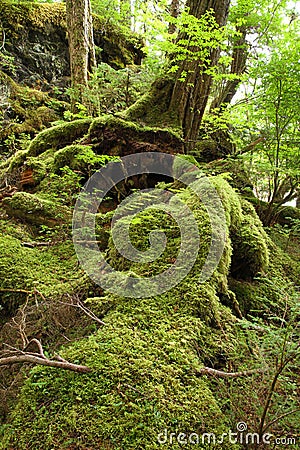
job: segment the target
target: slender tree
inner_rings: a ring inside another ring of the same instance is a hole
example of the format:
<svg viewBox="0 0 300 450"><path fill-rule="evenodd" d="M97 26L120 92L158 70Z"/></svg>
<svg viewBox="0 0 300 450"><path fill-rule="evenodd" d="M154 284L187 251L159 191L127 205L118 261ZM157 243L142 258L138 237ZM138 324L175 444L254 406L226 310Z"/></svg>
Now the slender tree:
<svg viewBox="0 0 300 450"><path fill-rule="evenodd" d="M71 78L71 87L73 91L71 104L73 112L76 108L76 102L81 103L88 107L87 102L85 99L84 92L87 86L89 76L96 64L94 44L92 18L90 0L66 0L66 18L68 34L70 60Z"/></svg>

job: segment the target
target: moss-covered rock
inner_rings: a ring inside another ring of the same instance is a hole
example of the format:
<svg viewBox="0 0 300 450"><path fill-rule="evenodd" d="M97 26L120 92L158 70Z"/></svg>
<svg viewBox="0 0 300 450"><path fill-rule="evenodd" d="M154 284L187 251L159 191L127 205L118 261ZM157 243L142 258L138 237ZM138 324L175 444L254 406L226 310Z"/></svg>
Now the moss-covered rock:
<svg viewBox="0 0 300 450"><path fill-rule="evenodd" d="M4 54L14 58L12 65L7 65L3 68L10 75L14 74L19 82L23 82L31 86L48 88L49 84L63 87L67 85L70 73L66 23L65 5L61 3L43 3L2 1L0 8L0 17L1 27L5 28L6 38ZM94 34L95 44L100 48L97 53L99 60L110 64L116 68L123 68L128 64L140 64L143 56L142 41L136 34L127 34L104 18L94 16ZM22 46L18 45L21 40Z"/></svg>
<svg viewBox="0 0 300 450"><path fill-rule="evenodd" d="M199 378L196 373L205 363L226 371L228 359L233 355L236 361L240 344L247 357L240 362L236 370L249 368L245 361L252 356L247 344L240 342L236 330L237 319L230 308L236 313L236 306L243 314L272 313L279 298L277 288L269 290L264 278L254 282L230 279L228 287L229 270L235 259L245 261L251 277L259 271L268 270L268 252L274 250L252 206L242 200L223 177L211 177L212 182L221 196L225 211L227 239L224 252L211 278L204 283L199 283L199 275L210 247L210 222L207 211L199 198L189 189L183 189L174 184L164 185L165 190L175 191L191 209L199 227L201 245L194 265L186 278L168 292L152 297L138 299L109 294L88 299L88 306L104 319L106 325L88 338L82 339L62 350L61 355L72 362L85 364L92 368L91 374L81 375L53 369L35 368L23 388L18 404L10 418L10 425L6 427L2 448L58 449L75 446L79 449L93 448L134 449L154 449L162 447L158 439L170 439L170 433L195 433L201 437L206 431L220 436L232 427L217 385L205 378ZM130 232L131 243L140 251L149 250L149 233L155 229L163 230L168 239L166 249L157 261L142 263L128 262L118 252L112 240L108 242L108 258L112 267L135 274L137 280L164 271L174 263L180 243L180 230L172 218L162 211L151 209L123 219L131 221ZM107 232L113 212L97 215L96 233ZM71 159L86 148L68 148L56 157ZM225 442L213 446L217 449L238 449L239 445ZM219 298L236 296L235 305L224 306ZM270 264L269 269L271 277L279 277L279 263L275 266ZM182 448L175 437L171 448ZM200 440L199 448L207 449L207 441L202 445ZM23 278L20 285L24 286Z"/></svg>
<svg viewBox="0 0 300 450"><path fill-rule="evenodd" d="M1 94L1 103L3 107L0 117L0 123L1 127L0 136L0 149L2 154L11 154L14 148L24 146L25 140L47 127L52 122L59 119L62 113L66 109L67 103L60 101L55 101L46 93L39 90L20 85L2 71L0 71L0 80L1 90L4 94L3 98Z"/></svg>

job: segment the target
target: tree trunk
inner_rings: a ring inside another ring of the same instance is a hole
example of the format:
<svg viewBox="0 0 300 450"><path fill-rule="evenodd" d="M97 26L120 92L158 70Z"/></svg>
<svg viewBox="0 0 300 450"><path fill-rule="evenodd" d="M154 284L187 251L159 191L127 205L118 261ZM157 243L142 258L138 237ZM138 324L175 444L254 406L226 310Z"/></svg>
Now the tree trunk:
<svg viewBox="0 0 300 450"><path fill-rule="evenodd" d="M179 0L173 0L171 1L170 10L170 16L174 18L177 18L179 15L180 11L180 7ZM176 25L173 23L171 22L169 24L168 31L171 35L172 34L176 32Z"/></svg>
<svg viewBox="0 0 300 450"><path fill-rule="evenodd" d="M73 93L71 100L71 107L74 113L76 109L76 101L89 108L89 103L85 97L84 93L87 87L89 74L96 65L93 32L92 18L90 0L66 0L66 18L68 34L71 76L71 86Z"/></svg>
<svg viewBox="0 0 300 450"><path fill-rule="evenodd" d="M207 103L212 83L212 75L203 70L203 61L193 61L185 60L182 63L176 75L175 83L171 99L170 110L176 112L178 116L178 120L182 127L185 146L185 152L187 153L194 147L198 137L199 129L201 122ZM189 13L199 18L209 10L213 10L215 19L219 26L224 26L227 20L229 5L229 0L193 0L187 0L186 8L189 8ZM216 66L220 52L219 48L212 48L210 52L209 67ZM179 40L188 38L184 32L179 36ZM186 75L184 81L180 81L184 72Z"/></svg>
<svg viewBox="0 0 300 450"><path fill-rule="evenodd" d="M242 75L245 71L246 67L246 63L248 54L246 40L247 30L245 26L236 27L236 29L240 34L240 35L234 44L232 55L232 59L230 73L238 76ZM223 86L220 89L217 95L212 102L210 109L211 114L217 108L223 109L229 104L236 93L241 79L237 78L232 80L227 80Z"/></svg>
<svg viewBox="0 0 300 450"><path fill-rule="evenodd" d="M186 154L194 147L198 137L201 122L208 99L212 82L212 75L207 73L207 69L216 66L219 56L220 48L211 48L208 60L204 63L200 60L183 60L175 76L168 73L154 82L149 92L124 112L123 117L128 120L139 121L143 124L157 126L157 120L162 126L173 127L177 127L182 133L184 144L184 150ZM213 10L215 19L219 26L225 26L229 7L229 0L187 0L186 7L192 15L200 19L207 11ZM177 37L179 41L188 39L187 33L183 32ZM181 81L182 75L186 73L185 81ZM194 48L195 53L202 49ZM169 55L171 62L173 56Z"/></svg>

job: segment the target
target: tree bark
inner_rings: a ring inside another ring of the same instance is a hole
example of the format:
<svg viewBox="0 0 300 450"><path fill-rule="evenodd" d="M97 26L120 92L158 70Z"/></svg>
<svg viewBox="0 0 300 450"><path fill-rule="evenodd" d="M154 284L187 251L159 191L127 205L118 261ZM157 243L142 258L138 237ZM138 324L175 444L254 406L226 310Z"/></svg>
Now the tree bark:
<svg viewBox="0 0 300 450"><path fill-rule="evenodd" d="M71 107L72 111L76 110L76 102L82 103L85 106L89 107L87 100L85 99L84 92L87 88L89 73L91 73L96 64L93 34L93 30L91 9L90 0L66 0L66 18L68 34L70 60L71 80L71 87L73 90L73 94L71 100Z"/></svg>
<svg viewBox="0 0 300 450"><path fill-rule="evenodd" d="M171 1L170 10L170 16L174 18L176 18L179 16L180 10L179 0L173 0ZM168 31L171 35L172 34L176 32L176 25L173 23L171 22L169 24Z"/></svg>
<svg viewBox="0 0 300 450"><path fill-rule="evenodd" d="M246 40L247 30L245 26L236 27L236 29L240 34L235 43L234 44L232 55L232 60L231 64L230 73L239 76L245 72L246 68L246 64L248 53ZM231 80L227 80L221 88L219 92L212 102L210 109L210 112L213 113L215 109L223 109L229 104L236 93L241 80L237 77L236 79Z"/></svg>
<svg viewBox="0 0 300 450"><path fill-rule="evenodd" d="M176 111L178 116L178 120L182 127L185 144L185 152L187 153L194 147L198 137L199 129L207 103L212 83L212 75L203 70L203 61L193 61L185 60L182 63L176 75L175 83L171 98L170 111ZM189 13L199 18L209 10L213 10L215 19L219 26L223 26L226 24L229 7L229 0L201 0L200 2L196 0L187 0L186 7L189 9ZM216 66L220 52L220 48L212 48L210 52L209 67ZM184 32L179 36L179 40L187 38ZM183 73L187 73L184 81L180 81Z"/></svg>

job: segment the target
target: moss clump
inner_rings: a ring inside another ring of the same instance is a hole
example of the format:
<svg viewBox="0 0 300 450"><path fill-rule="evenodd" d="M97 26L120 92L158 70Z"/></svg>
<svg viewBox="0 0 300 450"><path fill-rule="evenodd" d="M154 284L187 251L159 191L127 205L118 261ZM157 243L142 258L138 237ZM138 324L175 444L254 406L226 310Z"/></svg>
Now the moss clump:
<svg viewBox="0 0 300 450"><path fill-rule="evenodd" d="M29 240L28 236L24 236L22 240L7 234L15 231L8 228L5 235L1 233L0 240L0 248L1 254L0 269L1 273L0 290L0 295L1 305L7 313L15 312L17 308L20 304L24 303L28 295L26 292L18 292L18 290L33 291L36 289L44 295L53 297L66 291L73 292L70 283L71 279L76 280L82 273L75 273L71 274L76 261L72 244L69 242L57 244L56 246L39 248L29 248L21 246L24 238Z"/></svg>
<svg viewBox="0 0 300 450"><path fill-rule="evenodd" d="M46 151L52 148L57 149L62 148L69 144L73 142L77 139L81 137L87 132L92 121L92 119L80 119L72 122L59 125L48 129L43 131L36 136L31 142L28 148L28 156L37 156Z"/></svg>
<svg viewBox="0 0 300 450"><path fill-rule="evenodd" d="M104 166L109 162L118 160L118 158L105 155L96 155L95 153L89 145L84 145L76 144L65 147L54 154L53 170L57 173L61 169L66 166L73 170L81 172L82 174L90 176L94 172L100 168Z"/></svg>
<svg viewBox="0 0 300 450"><path fill-rule="evenodd" d="M58 119L62 111L67 107L65 102L58 101L55 106L48 94L37 89L34 89L18 84L11 78L0 70L0 82L3 87L3 91L6 92L6 97L3 101L5 102L8 109L9 121L6 112L0 119L0 123L2 127L0 134L0 148L1 146L6 154L9 149L8 138L13 135L16 140L24 135L28 135L32 136L46 127L52 122Z"/></svg>
<svg viewBox="0 0 300 450"><path fill-rule="evenodd" d="M260 221L257 216L253 207L248 202L243 201L242 205L244 214L241 226L232 236L233 250L233 255L231 268L231 272L235 278L247 279L251 279L260 273L263 273L267 270L269 262L268 237Z"/></svg>
<svg viewBox="0 0 300 450"><path fill-rule="evenodd" d="M35 367L24 387L17 406L11 417L11 424L7 427L3 445L8 448L17 445L20 450L28 448L59 449L76 445L78 449L94 448L133 449L141 448L151 450L162 447L157 438L165 429L169 433L197 433L200 437L206 432L220 435L232 427L224 414L222 401L212 381L197 377L197 370L205 364L226 370L226 360L236 354L242 344L244 357L248 347L237 338L236 327L237 320L230 310L220 302L219 294L228 292L227 280L231 261L231 238L236 252L238 244L253 271L266 266L268 257L267 245L269 241L253 208L241 200L224 179L217 177L211 179L222 198L226 214L227 243L221 259L211 278L204 283L199 283L199 275L210 246L210 220L202 202L189 188L181 189L173 184L167 185L171 193L174 188L180 197L192 210L199 228L201 244L195 263L188 275L174 288L163 294L141 299L108 295L88 299L88 304L99 316L105 314L105 326L88 338L72 344L62 351L62 356L73 362L86 364L93 369L89 375L79 375L69 372ZM127 263L109 240L108 259L115 268L135 274L137 281L163 271L174 263L180 243L180 231L175 221L167 214L153 208L135 215L131 212L123 219L132 222L129 231L132 244L140 251L149 251L149 233L155 229L164 231L168 239L166 249L158 260L145 264ZM264 281L252 283L231 280L229 285L246 313L259 305L253 302L253 292L260 293L261 309L268 292ZM109 225L112 213L97 216L98 227ZM216 449L236 449L240 446L224 441ZM180 449L181 445L174 439L172 447ZM240 362L236 370L247 368ZM200 440L199 448L207 449L207 443L202 445Z"/></svg>
<svg viewBox="0 0 300 450"><path fill-rule="evenodd" d="M173 114L168 108L171 98L174 81L171 76L161 77L153 83L150 91L142 96L141 99L136 102L125 111L121 116L128 120L133 120L145 125L155 126L157 123L157 118L160 117L159 121L162 126L171 127L181 133L181 127L177 115Z"/></svg>
<svg viewBox="0 0 300 450"><path fill-rule="evenodd" d="M226 351L226 342L222 339L223 327L230 327L235 320L229 310L220 303L217 293L223 289L229 269L231 249L229 239L217 270L207 283L199 284L199 273L206 258L210 243L210 223L208 215L198 197L187 189L179 191L180 198L193 210L201 236L201 246L194 266L187 277L178 285L167 293L145 299L130 299L112 295L88 300L95 313L106 311L105 327L90 338L73 345L62 354L70 360L83 362L94 369L90 375L79 377L71 373L51 371L39 368L35 369L24 389L18 406L14 414L11 431L7 436L10 446L17 440L20 449L30 446L40 449L61 448L63 443L74 444L83 449L89 446L105 446L117 449L159 448L158 435L167 429L173 432L192 430L200 435L206 431L220 434L227 431L227 423L216 398L212 393L205 380L197 377L196 372L207 359L218 359L217 355ZM151 264L132 264L128 269L138 277L147 276L163 271L174 263L180 243L180 231L173 219L161 211L150 210L135 216L130 231L131 240L138 250L149 249L149 232L156 228L163 229L169 239L169 244L160 258ZM117 269L125 265L110 241L109 260ZM30 428L23 427L30 415L32 421ZM51 408L43 408L44 401L51 403ZM224 448L235 448L229 443ZM105 218L109 221L110 213Z"/></svg>
<svg viewBox="0 0 300 450"><path fill-rule="evenodd" d="M64 206L60 206L55 202L48 200L42 199L37 196L36 195L24 192L17 192L10 198L5 198L3 202L3 206L8 214L12 216L26 221L27 222L37 225L55 226L60 223L68 223L70 220L70 210Z"/></svg>
<svg viewBox="0 0 300 450"><path fill-rule="evenodd" d="M89 131L88 142L93 144L93 149L99 154L108 154L114 156L123 156L129 154L141 152L152 151L171 153L181 153L183 150L182 140L174 130L170 129L146 126L144 124L140 125L127 119L107 115L95 120L92 124Z"/></svg>
<svg viewBox="0 0 300 450"><path fill-rule="evenodd" d="M79 376L67 371L59 372L37 368L33 370L31 379L24 387L19 405L14 415L14 420L9 441L9 446L17 442L20 450L30 447L37 449L57 449L76 444L78 449L95 448L134 449L141 448L151 450L162 447L158 440L158 435L168 429L169 433L192 430L200 435L206 430L220 434L227 431L226 422L222 413L204 380L196 377L194 372L199 366L193 350L193 340L204 343L205 332L199 319L190 320L181 326L179 321L184 316L167 318L158 313L158 304L153 312L154 305L144 302L141 308L135 309L135 315L126 317L118 312L111 314L106 327L90 338L72 346L63 356L73 361L83 361L94 369L90 375ZM236 448L229 444L222 449ZM147 317L153 319L146 325L145 321ZM179 444L174 441L174 448L180 448ZM24 423L30 423L30 427L24 427Z"/></svg>
<svg viewBox="0 0 300 450"><path fill-rule="evenodd" d="M243 218L243 211L240 198L237 192L232 188L227 180L222 175L220 176L211 177L211 180L217 191L222 201L224 208L228 227L231 233L234 233L240 226L242 222Z"/></svg>
<svg viewBox="0 0 300 450"><path fill-rule="evenodd" d="M240 193L246 193L252 192L253 187L250 181L247 173L242 159L227 158L225 159L218 159L207 164L203 165L203 169L208 173L214 175L227 173L231 176L228 177L228 181L231 186L239 190ZM200 157L201 160L201 154Z"/></svg>

